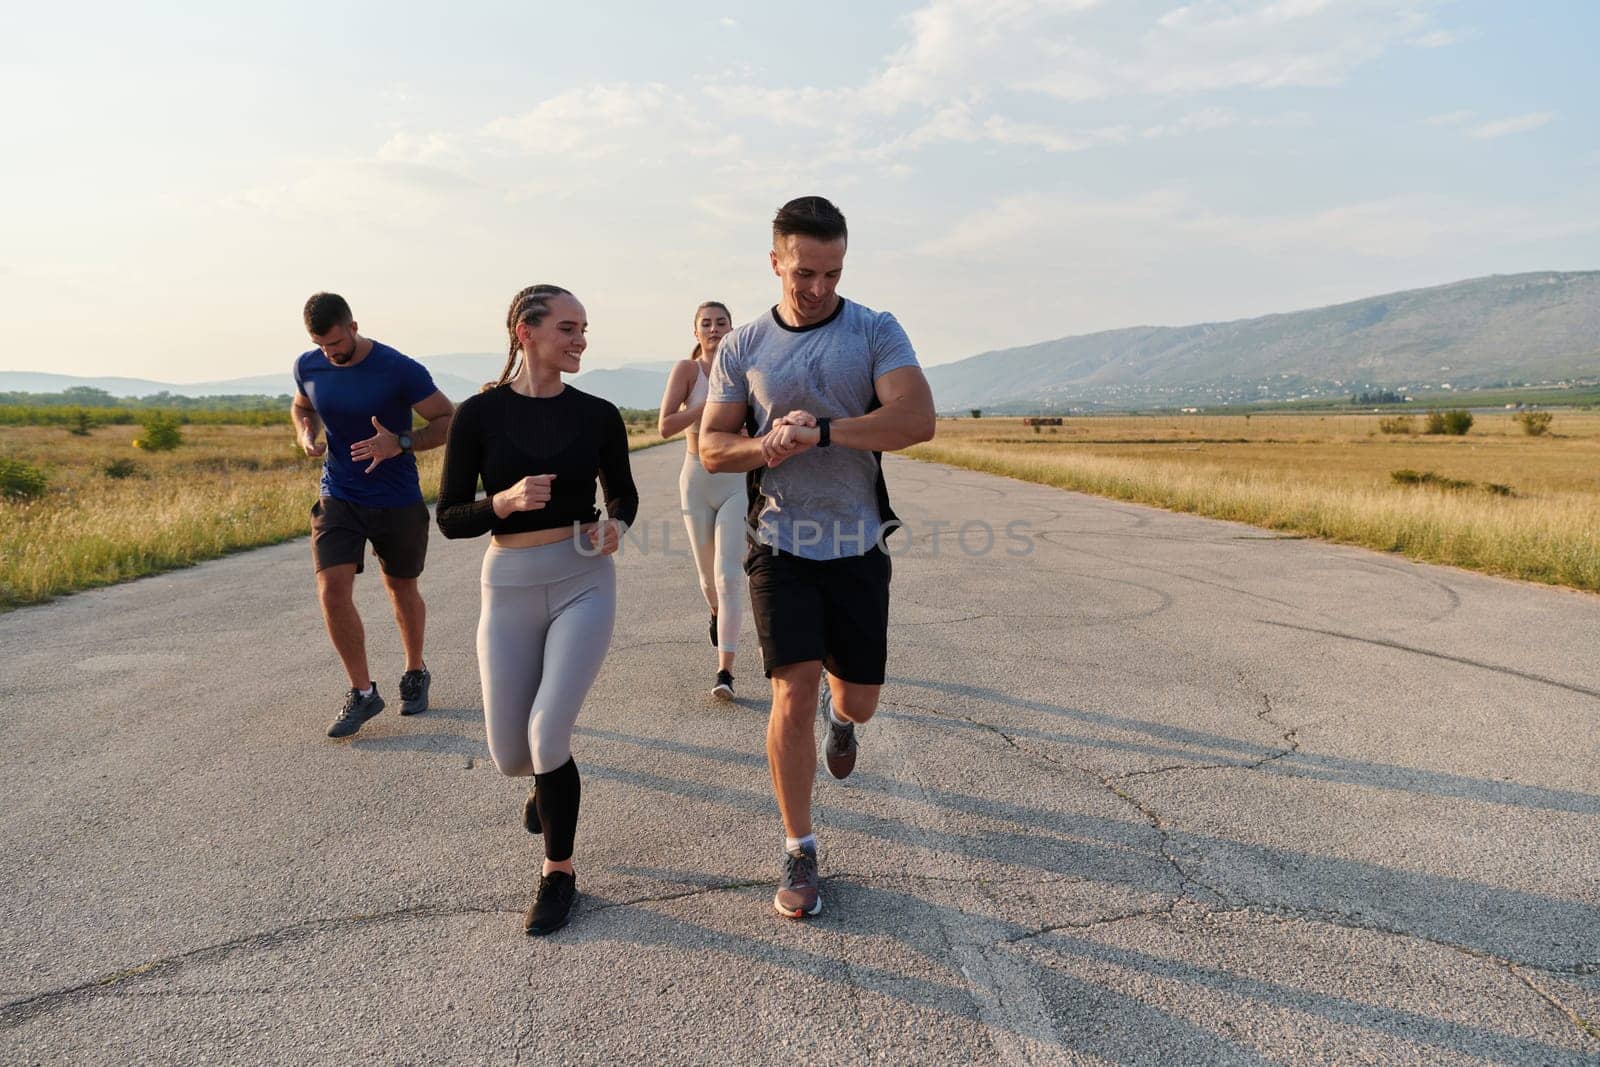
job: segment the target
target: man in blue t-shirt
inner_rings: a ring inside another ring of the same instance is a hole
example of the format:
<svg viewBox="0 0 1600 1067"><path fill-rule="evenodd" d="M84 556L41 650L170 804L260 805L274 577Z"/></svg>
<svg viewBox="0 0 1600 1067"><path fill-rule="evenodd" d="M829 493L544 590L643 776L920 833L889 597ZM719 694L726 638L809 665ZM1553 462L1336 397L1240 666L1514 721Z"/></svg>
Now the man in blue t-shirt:
<svg viewBox="0 0 1600 1067"><path fill-rule="evenodd" d="M789 918L814 915L821 911L811 810L819 695L827 720L826 762L830 775L842 779L852 771L857 753L855 726L873 717L885 676L891 565L882 541L896 524L882 475L880 454L930 439L936 426L932 395L909 340L893 316L844 299L836 293L847 245L846 219L832 203L820 197L801 197L783 206L773 221L772 269L781 281L781 302L722 341L712 370L700 437L700 459L708 471L749 472L751 544L745 565L756 627L773 696L766 748L785 835L783 872L773 906Z"/></svg>
<svg viewBox="0 0 1600 1067"><path fill-rule="evenodd" d="M363 624L352 598L355 575L363 570L366 543L371 542L389 592L404 647L406 666L399 685L403 716L426 710L431 676L423 660L425 609L417 584L425 560L430 515L421 493L414 453L444 445L454 408L423 366L390 347L360 335L347 301L333 293L316 293L304 305L304 324L317 347L300 355L292 368L296 389L291 412L299 444L308 456L325 457L318 500L312 509L312 549L320 601L328 631L352 683L339 714L327 731L330 737L348 737L386 706L368 667ZM412 411L427 421L413 432Z"/></svg>

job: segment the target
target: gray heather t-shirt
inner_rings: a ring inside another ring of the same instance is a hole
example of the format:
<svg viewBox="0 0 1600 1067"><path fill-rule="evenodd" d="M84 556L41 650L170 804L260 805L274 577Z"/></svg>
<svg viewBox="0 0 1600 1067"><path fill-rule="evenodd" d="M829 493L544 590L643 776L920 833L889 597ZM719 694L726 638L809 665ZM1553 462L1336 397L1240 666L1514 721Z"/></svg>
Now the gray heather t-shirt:
<svg viewBox="0 0 1600 1067"><path fill-rule="evenodd" d="M875 380L898 368L918 365L911 343L892 314L877 312L843 298L834 315L820 324L797 328L781 323L774 308L722 340L710 379L708 402L750 404L759 435L768 432L777 418L797 409L834 420L865 415L875 400ZM864 554L875 546L881 529L876 490L880 468L874 453L835 445L825 448L812 447L761 473L762 504L756 534L760 543L809 559L824 560Z"/></svg>

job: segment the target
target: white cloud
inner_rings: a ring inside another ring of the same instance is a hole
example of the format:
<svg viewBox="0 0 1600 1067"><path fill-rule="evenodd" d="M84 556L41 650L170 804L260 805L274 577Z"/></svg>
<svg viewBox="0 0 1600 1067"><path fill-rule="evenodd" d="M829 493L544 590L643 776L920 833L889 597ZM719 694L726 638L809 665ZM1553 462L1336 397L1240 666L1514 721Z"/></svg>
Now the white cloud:
<svg viewBox="0 0 1600 1067"><path fill-rule="evenodd" d="M1006 196L962 219L915 250L918 255L959 256L997 265L1036 261L1046 255L1080 256L1096 250L1113 250L1122 258L1156 250L1204 255L1204 249L1230 249L1256 255L1311 257L1336 253L1376 261L1403 259L1489 241L1551 239L1600 232L1600 220L1552 216L1532 206L1498 206L1433 195L1397 197L1328 206L1307 212L1243 214L1207 208L1183 188L1171 187L1123 198L1084 199L1033 192Z"/></svg>
<svg viewBox="0 0 1600 1067"><path fill-rule="evenodd" d="M1417 36L1408 42L1416 47L1429 48L1438 48L1449 47L1477 37L1476 31L1466 30L1437 30Z"/></svg>
<svg viewBox="0 0 1600 1067"><path fill-rule="evenodd" d="M983 133L986 138L1000 144L1025 145L1039 148L1052 153L1080 151L1101 145L1125 143L1131 137L1127 126L1114 126L1083 130L1061 130L1037 124L1016 122L999 116L992 116L983 123Z"/></svg>
<svg viewBox="0 0 1600 1067"><path fill-rule="evenodd" d="M401 130L395 133L377 150L376 159L386 162L413 163L450 168L460 166L465 159L456 139L439 133L416 134Z"/></svg>
<svg viewBox="0 0 1600 1067"><path fill-rule="evenodd" d="M665 119L684 113L687 109L680 95L660 84L613 83L579 87L548 98L524 113L493 119L482 130L488 136L505 142L527 155L575 155L581 158L595 159L622 151L628 144L620 135L659 126Z"/></svg>
<svg viewBox="0 0 1600 1067"><path fill-rule="evenodd" d="M723 16L718 21L719 25L726 28L733 28L738 25L737 20L731 17Z"/></svg>
<svg viewBox="0 0 1600 1067"><path fill-rule="evenodd" d="M1471 130L1471 136L1478 139L1492 139L1536 129L1549 123L1555 118L1554 112L1539 112L1506 118L1482 124Z"/></svg>
<svg viewBox="0 0 1600 1067"><path fill-rule="evenodd" d="M1441 126L1456 126L1464 124L1475 117L1475 112L1468 110L1459 110L1451 112L1433 115L1424 120L1427 124Z"/></svg>

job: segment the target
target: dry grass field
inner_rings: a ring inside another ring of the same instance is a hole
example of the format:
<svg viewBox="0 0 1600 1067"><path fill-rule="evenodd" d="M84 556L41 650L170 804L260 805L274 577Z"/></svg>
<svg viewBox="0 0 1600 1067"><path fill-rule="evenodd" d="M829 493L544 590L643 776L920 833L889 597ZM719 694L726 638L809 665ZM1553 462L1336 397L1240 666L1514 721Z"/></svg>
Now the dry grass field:
<svg viewBox="0 0 1600 1067"><path fill-rule="evenodd" d="M108 426L79 438L61 427L0 427L0 459L20 460L47 472L49 491L32 501L0 499L0 610L49 599L53 596L184 566L230 552L307 535L321 465L297 449L286 416L281 426L186 426L182 447L153 454L131 446L140 427ZM419 455L422 486L431 502L437 491L442 449ZM630 427L630 443L635 449L659 442L652 427ZM119 478L113 464L125 465Z"/></svg>
<svg viewBox="0 0 1600 1067"><path fill-rule="evenodd" d="M1548 434L1530 438L1508 413L1479 414L1465 437L1382 434L1377 415L1300 415L1112 417L1067 418L1060 427L1029 428L1019 419L943 419L934 442L908 451L914 457L1122 499L1402 554L1415 559L1464 567L1500 575L1600 592L1600 414L1558 411ZM1391 475L1405 469L1472 484L1465 488L1398 484Z"/></svg>

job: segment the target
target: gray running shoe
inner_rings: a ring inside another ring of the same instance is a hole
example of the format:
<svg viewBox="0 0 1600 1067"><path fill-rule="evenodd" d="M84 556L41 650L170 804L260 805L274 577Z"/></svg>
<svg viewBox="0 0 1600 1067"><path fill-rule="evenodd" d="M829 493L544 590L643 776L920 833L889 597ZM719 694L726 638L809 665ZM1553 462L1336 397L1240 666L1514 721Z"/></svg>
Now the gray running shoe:
<svg viewBox="0 0 1600 1067"><path fill-rule="evenodd" d="M371 694L363 698L359 690L352 688L348 690L340 714L327 729L327 736L337 738L349 736L357 732L365 722L383 710L386 705L374 683Z"/></svg>
<svg viewBox="0 0 1600 1067"><path fill-rule="evenodd" d="M402 703L400 710L401 716L408 716L427 711L429 692L431 681L431 673L425 668L407 671L402 675L399 686Z"/></svg>
<svg viewBox="0 0 1600 1067"><path fill-rule="evenodd" d="M781 915L791 918L802 918L818 915L822 909L822 902L818 890L818 876L815 850L797 848L785 854L783 862L783 875L774 900L774 908Z"/></svg>
<svg viewBox="0 0 1600 1067"><path fill-rule="evenodd" d="M849 723L842 726L835 723L832 716L831 692L824 674L819 703L824 722L827 728L824 752L827 769L831 776L839 780L847 778L853 770L856 761L857 747L855 724Z"/></svg>

